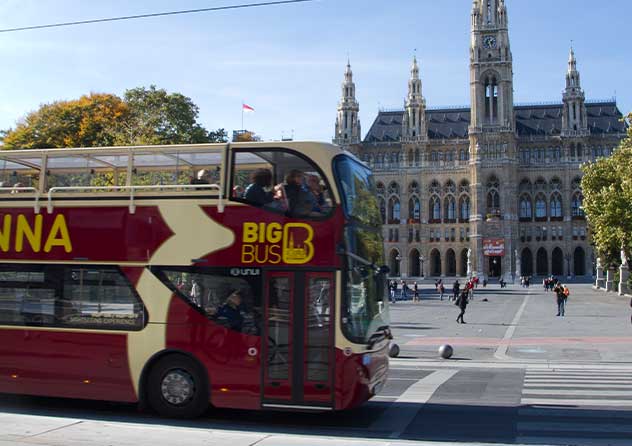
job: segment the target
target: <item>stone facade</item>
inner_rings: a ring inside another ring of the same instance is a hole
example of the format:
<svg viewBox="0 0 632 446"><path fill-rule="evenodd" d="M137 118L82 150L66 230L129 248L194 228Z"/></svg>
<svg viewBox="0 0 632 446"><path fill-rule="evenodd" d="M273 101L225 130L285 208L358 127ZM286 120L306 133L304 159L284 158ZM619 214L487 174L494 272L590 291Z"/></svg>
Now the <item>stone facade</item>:
<svg viewBox="0 0 632 446"><path fill-rule="evenodd" d="M335 143L347 147L374 169L384 223L385 253L394 277L427 277L466 276L469 250L472 274L482 277L503 277L508 281L518 276L592 276L595 261L581 204L581 164L610 154L625 136L626 128L615 101L587 101L581 86L576 57L571 48L562 101L548 104L515 105L513 99L513 59L510 47L507 10L504 0L473 0L470 53L471 103L469 108L432 109L426 107L418 61L414 58L404 110L380 111L364 140L360 142L359 106L356 100L351 68L348 63L343 86L343 97L338 109Z"/></svg>

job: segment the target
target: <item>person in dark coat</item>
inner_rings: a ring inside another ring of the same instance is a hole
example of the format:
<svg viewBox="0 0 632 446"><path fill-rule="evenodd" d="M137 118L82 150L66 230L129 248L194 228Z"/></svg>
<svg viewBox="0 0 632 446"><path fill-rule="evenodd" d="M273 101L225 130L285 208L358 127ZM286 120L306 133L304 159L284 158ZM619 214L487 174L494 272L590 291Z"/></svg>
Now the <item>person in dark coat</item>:
<svg viewBox="0 0 632 446"><path fill-rule="evenodd" d="M274 201L273 193L270 189L272 181L272 175L269 169L258 169L251 175L251 183L247 188L243 197L249 202L258 206L263 206Z"/></svg>
<svg viewBox="0 0 632 446"><path fill-rule="evenodd" d="M456 303L460 309L461 310L459 315L456 320L458 324L459 323L466 324L466 323L463 318L464 315L468 304L468 293L464 290L460 295Z"/></svg>
<svg viewBox="0 0 632 446"><path fill-rule="evenodd" d="M314 197L306 188L304 184L304 173L295 169L290 171L286 177L285 192L289 206L288 213L290 217L302 217L310 215L316 205L316 201Z"/></svg>
<svg viewBox="0 0 632 446"><path fill-rule="evenodd" d="M458 280L454 282L453 289L453 300L456 301L459 295L460 291L460 285L458 281Z"/></svg>
<svg viewBox="0 0 632 446"><path fill-rule="evenodd" d="M242 294L238 291L233 291L228 297L223 305L217 311L216 317L219 321L223 321L228 328L241 332L243 326L244 318L242 314Z"/></svg>

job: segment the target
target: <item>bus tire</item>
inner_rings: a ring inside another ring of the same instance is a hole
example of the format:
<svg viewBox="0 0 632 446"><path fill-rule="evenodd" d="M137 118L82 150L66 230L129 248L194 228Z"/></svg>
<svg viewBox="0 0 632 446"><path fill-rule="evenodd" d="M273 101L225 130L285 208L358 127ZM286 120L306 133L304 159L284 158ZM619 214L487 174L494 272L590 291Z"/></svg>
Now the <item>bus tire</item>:
<svg viewBox="0 0 632 446"><path fill-rule="evenodd" d="M147 384L147 399L150 406L161 416L173 418L196 418L206 411L209 406L209 387L204 368L195 360L185 355L179 354L173 354L162 358L153 366L149 373Z"/></svg>

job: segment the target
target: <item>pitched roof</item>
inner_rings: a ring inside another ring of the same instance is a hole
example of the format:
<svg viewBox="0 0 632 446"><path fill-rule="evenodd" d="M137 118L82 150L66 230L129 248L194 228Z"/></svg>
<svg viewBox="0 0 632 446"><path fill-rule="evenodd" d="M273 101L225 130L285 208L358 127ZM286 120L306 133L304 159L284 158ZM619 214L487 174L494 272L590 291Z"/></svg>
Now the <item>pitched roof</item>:
<svg viewBox="0 0 632 446"><path fill-rule="evenodd" d="M522 105L515 106L516 128L518 136L555 136L561 134L563 103L554 104ZM426 110L428 133L429 139L448 139L467 138L471 115L469 108L443 108ZM588 124L591 134L617 134L626 132L626 124L621 121L622 115L614 101L586 102L588 118ZM395 142L400 140L402 132L403 109L402 111L380 111L364 140L365 143Z"/></svg>

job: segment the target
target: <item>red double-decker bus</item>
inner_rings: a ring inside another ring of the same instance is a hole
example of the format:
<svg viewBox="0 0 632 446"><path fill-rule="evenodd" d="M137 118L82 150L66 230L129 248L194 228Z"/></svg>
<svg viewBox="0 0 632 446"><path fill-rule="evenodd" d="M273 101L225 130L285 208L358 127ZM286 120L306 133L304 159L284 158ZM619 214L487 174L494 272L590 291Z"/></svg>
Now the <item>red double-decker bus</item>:
<svg viewBox="0 0 632 446"><path fill-rule="evenodd" d="M166 416L189 417L201 414L208 406L250 409L340 410L360 405L378 392L387 377L389 325L384 276L381 222L370 170L350 154L334 146L314 143L287 142L3 151L0 156L0 392L141 403Z"/></svg>

